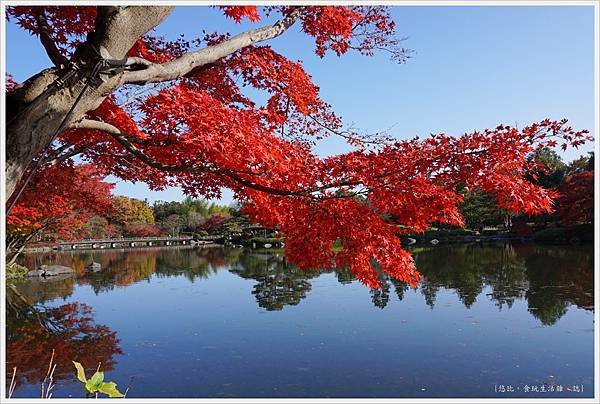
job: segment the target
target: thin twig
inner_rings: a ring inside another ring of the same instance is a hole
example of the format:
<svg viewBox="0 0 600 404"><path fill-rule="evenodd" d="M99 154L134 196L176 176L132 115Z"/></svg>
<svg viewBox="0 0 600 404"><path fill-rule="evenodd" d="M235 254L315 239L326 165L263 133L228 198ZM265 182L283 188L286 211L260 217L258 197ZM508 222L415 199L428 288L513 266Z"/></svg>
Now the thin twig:
<svg viewBox="0 0 600 404"><path fill-rule="evenodd" d="M41 384L41 398L50 398L52 395L51 391L54 387L53 379L53 375L56 368L56 364L52 363L55 355L55 350L53 349L49 364L48 371ZM45 385L48 380L48 386Z"/></svg>
<svg viewBox="0 0 600 404"><path fill-rule="evenodd" d="M9 387L8 396L9 400L11 398L16 386L15 379L17 370L17 366L13 368L13 373Z"/></svg>
<svg viewBox="0 0 600 404"><path fill-rule="evenodd" d="M129 382L127 387L126 388L124 393L123 398L126 398L128 393L128 392L132 386L133 381L135 377L134 376L130 376Z"/></svg>
<svg viewBox="0 0 600 404"><path fill-rule="evenodd" d="M51 371L52 371L52 367L53 359L55 354L55 350L53 348L51 358L50 357L49 367L47 372L47 376L50 375Z"/></svg>

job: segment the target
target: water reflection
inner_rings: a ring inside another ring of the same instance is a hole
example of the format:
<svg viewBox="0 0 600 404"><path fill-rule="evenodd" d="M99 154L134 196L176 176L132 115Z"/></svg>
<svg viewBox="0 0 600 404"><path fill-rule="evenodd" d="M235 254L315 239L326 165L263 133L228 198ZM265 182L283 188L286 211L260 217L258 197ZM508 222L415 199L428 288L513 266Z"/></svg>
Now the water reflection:
<svg viewBox="0 0 600 404"><path fill-rule="evenodd" d="M18 366L18 395L35 396L53 348L56 352L62 394L77 394L70 360L78 360L91 370L101 361L103 369L115 372L110 377L123 383L131 376L136 376L136 395L161 396L215 396L225 391L232 396L263 396L325 394L354 396L358 393L374 396L422 395L423 383L430 383L433 396L450 396L462 393L492 395L489 387L511 378L515 383L556 374L590 387L592 362L584 362L590 356L591 318L583 310L594 311L593 246L471 245L414 248L415 261L424 279L414 291L407 284L382 276L380 289L368 291L357 283L350 271L302 271L289 264L280 251L258 253L241 249L203 248L165 248L23 256L26 266L54 263L75 267L78 276L24 281L9 287L7 313L7 370ZM104 268L98 273L86 273L83 268L94 260ZM471 385L457 386L468 379Z"/></svg>
<svg viewBox="0 0 600 404"><path fill-rule="evenodd" d="M101 362L104 370L111 370L116 364L115 354L122 354L116 333L106 326L94 322L92 308L88 305L74 302L53 307L47 307L39 303L32 305L28 304L27 297L19 293L17 289L9 285L7 291L6 342L6 359L7 377L13 373L13 369L17 367L16 380L17 387L23 383L39 383L48 370L50 359L54 351L53 361L56 365L54 380L56 384L73 379L72 360L77 360L90 369L94 368ZM54 288L54 293L59 294L63 292L60 288ZM54 282L48 285L67 284L69 282ZM51 295L44 294L46 299Z"/></svg>
<svg viewBox="0 0 600 404"><path fill-rule="evenodd" d="M298 269L289 264L280 254L261 254L242 254L229 271L245 279L252 279L256 281L252 293L255 297L259 306L269 311L280 310L287 306L297 305L306 297L312 286L309 280L320 275L320 271L306 271Z"/></svg>
<svg viewBox="0 0 600 404"><path fill-rule="evenodd" d="M489 247L474 245L430 249L414 254L417 265L425 278L420 288L428 305L434 308L437 291L442 288L455 290L460 301L469 309L480 295L485 286L490 286L493 291L486 296L501 310L505 306L510 308L516 299L527 299L529 312L545 325L552 325L565 314L568 306L572 304L587 310L593 310L594 301L593 280L593 251L589 248L574 246L554 247L530 245L515 246L510 244L506 244L500 247Z"/></svg>
<svg viewBox="0 0 600 404"><path fill-rule="evenodd" d="M529 312L544 325L552 325L564 315L569 304L588 310L593 310L593 250L587 246L486 245L468 244L460 246L417 247L413 252L417 266L424 277L418 288L428 306L433 310L439 289L452 290L465 307L470 308L479 298L488 298L500 309L512 307L515 300L523 299L527 301ZM73 266L80 276L61 281L44 283L29 281L19 285L19 290L32 302L44 302L57 297L65 298L71 294L76 283L90 285L96 294L146 280L153 276L162 277L183 276L192 282L208 278L220 270L226 270L242 278L255 281L252 292L259 306L267 310L281 310L288 306L298 305L309 293L312 287L311 281L329 271L302 271L289 264L280 252L260 253L239 249L206 248L202 249L155 249L64 254L28 256L24 264L32 266L42 262L59 263ZM385 276L381 278L382 287L370 292L373 305L382 309L387 306L392 296L401 301L409 288L407 284ZM356 282L350 270L335 271L336 278L341 285ZM100 262L104 269L96 273L85 273L83 269L90 261ZM486 286L492 290L485 296L481 296Z"/></svg>

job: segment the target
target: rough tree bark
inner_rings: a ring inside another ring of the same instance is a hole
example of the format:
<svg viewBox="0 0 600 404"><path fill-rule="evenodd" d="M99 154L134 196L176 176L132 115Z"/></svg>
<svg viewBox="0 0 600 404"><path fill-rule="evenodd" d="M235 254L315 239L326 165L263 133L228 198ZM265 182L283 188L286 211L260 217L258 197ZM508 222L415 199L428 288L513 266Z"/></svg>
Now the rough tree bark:
<svg viewBox="0 0 600 404"><path fill-rule="evenodd" d="M57 56L55 48L46 34L39 36L52 62L61 65L44 70L24 82L7 97L6 160L6 197L10 198L33 160L43 152L51 140L54 132L73 104L85 84L87 75L97 60L97 55L90 51L90 46L83 46L73 56L73 61L84 67L74 75L64 87L54 91L47 97L33 103L64 71L63 64L65 60ZM105 98L121 86L128 83L137 84L172 80L185 75L197 68L210 63L252 44L277 37L287 30L301 15L303 7L298 7L276 23L242 33L216 45L188 53L175 60L158 65L138 58L131 58L131 63L145 65L144 70L124 72L90 86L74 110L67 123L67 127L73 127L84 118L86 113L98 107ZM94 32L88 34L86 45L93 45L102 52L103 58L122 59L137 40L165 19L174 7L134 6L126 7L106 6L98 8ZM40 15L38 22L42 27L45 22L44 16Z"/></svg>
<svg viewBox="0 0 600 404"><path fill-rule="evenodd" d="M44 70L26 81L7 98L7 106L6 151L6 194L8 198L12 195L32 160L48 146L53 134L72 105L85 84L89 70L93 67L96 55L91 51L74 52L73 61L84 67L74 75L64 88L58 89L38 102L32 103L62 74L59 66ZM87 42L106 53L107 58L120 59L124 57L136 40L158 24L172 11L172 7L99 7L95 25L95 31L89 34ZM98 107L105 97L111 93L122 84L122 73L100 83L91 85L76 107L67 123L70 124L82 118L85 113ZM45 47L50 55L48 40L42 35L46 42Z"/></svg>

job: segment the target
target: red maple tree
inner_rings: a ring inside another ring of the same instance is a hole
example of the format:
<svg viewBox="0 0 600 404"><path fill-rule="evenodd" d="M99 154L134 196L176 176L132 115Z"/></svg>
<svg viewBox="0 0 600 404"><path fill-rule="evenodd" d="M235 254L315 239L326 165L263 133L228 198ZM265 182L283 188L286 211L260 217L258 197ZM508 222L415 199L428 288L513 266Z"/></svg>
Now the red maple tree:
<svg viewBox="0 0 600 404"><path fill-rule="evenodd" d="M127 223L124 227L123 232L128 236L144 237L148 237L159 236L161 232L157 226L141 222L134 222L132 223Z"/></svg>
<svg viewBox="0 0 600 404"><path fill-rule="evenodd" d="M206 218L202 223L197 226L197 230L207 232L208 234L212 234L217 232L221 230L225 222L227 221L228 217L222 214L213 214Z"/></svg>
<svg viewBox="0 0 600 404"><path fill-rule="evenodd" d="M570 224L585 223L593 220L594 210L594 171L577 171L567 176L562 184L557 191L560 195L558 199L558 207L556 214L562 224Z"/></svg>
<svg viewBox="0 0 600 404"><path fill-rule="evenodd" d="M379 135L365 136L346 130L299 61L290 60L263 43L281 35L297 22L304 33L314 39L316 55L323 57L329 52L339 56L353 50L368 56L381 49L399 63L411 56L395 35L395 24L384 6L272 6L260 10L252 6L222 6L224 15L238 22L245 18L252 22L277 18L276 22L233 36L228 33L211 33L199 38L168 41L148 32L171 12L168 7L8 7L8 16L29 32L38 35L56 68L44 77L48 83L73 61L87 73L102 54L116 60L126 56L125 70L106 73L81 100L57 142L81 150L80 156L104 172L127 180L146 182L153 190L178 185L190 196L216 198L224 187L232 190L248 215L265 227L278 228L286 237L286 255L301 268L349 267L362 283L377 288L379 270L414 285L420 278L410 254L400 246L399 235L424 230L433 222L463 225L457 205L463 200L456 188L466 186L496 195L501 209L532 214L551 210L553 193L527 181L524 176L534 168L528 156L538 148L556 143L577 146L589 139L586 131L575 131L563 121L545 120L519 130L504 126L454 137L440 133L424 139L396 140ZM82 83L78 70L79 82L73 83L56 105L42 99L38 107L23 111L24 105L45 88L40 77L15 87L8 100L15 105L14 122L8 129L8 156L18 155L20 145L12 140L18 131L28 130L43 140L52 138L24 120L50 120L66 111ZM314 143L326 136L341 136L355 149L344 154L321 158L313 150ZM22 159L8 157L9 190L23 173ZM267 94L267 101L260 105L243 91L246 86ZM33 157L42 151L40 145L20 154ZM334 242L341 242L342 250L332 248Z"/></svg>
<svg viewBox="0 0 600 404"><path fill-rule="evenodd" d="M111 190L114 185L104 181L105 176L91 164L75 165L71 160L64 160L60 161L52 160L38 171L11 211L6 220L7 242L7 264L13 263L24 247L38 235L43 235L45 240L61 239L66 240L80 238L85 231L85 225L92 215L112 212Z"/></svg>

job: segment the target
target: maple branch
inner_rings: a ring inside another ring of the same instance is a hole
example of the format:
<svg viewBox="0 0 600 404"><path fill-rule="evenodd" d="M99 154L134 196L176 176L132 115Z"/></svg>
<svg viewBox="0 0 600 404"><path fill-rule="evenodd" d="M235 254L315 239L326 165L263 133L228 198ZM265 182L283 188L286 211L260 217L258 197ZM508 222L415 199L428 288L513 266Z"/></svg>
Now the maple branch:
<svg viewBox="0 0 600 404"><path fill-rule="evenodd" d="M283 196L303 195L307 191L291 191L279 189L256 183L242 177L236 172L232 170L173 164L166 164L158 161L146 154L130 141L133 136L127 134L123 132L118 128L108 123L100 121L88 119L83 119L71 126L71 128L97 130L107 133L123 146L126 150L144 163L150 167L169 172L182 172L212 174L225 176L243 186L271 194Z"/></svg>
<svg viewBox="0 0 600 404"><path fill-rule="evenodd" d="M114 125L100 121L88 119L83 119L73 125L72 128L79 129L86 129L102 131L108 134L116 140L130 153L146 164L156 169L168 171L186 171L200 173L208 173L215 172L207 168L181 166L179 165L161 163L146 154L135 145L132 140L135 137L122 131Z"/></svg>
<svg viewBox="0 0 600 404"><path fill-rule="evenodd" d="M137 71L126 72L123 77L123 83L144 84L152 82L168 81L182 77L200 67L215 62L220 59L241 49L256 43L261 42L275 38L279 36L292 26L301 15L305 6L296 7L287 15L273 24L241 33L216 45L204 48L197 51L187 53L174 60L168 62L157 64L150 64L145 69Z"/></svg>
<svg viewBox="0 0 600 404"><path fill-rule="evenodd" d="M68 59L64 56L61 53L53 40L50 35L44 9L41 7L35 17L38 25L40 41L45 49L48 56L52 62L55 66L60 67L61 65L66 66L68 63Z"/></svg>
<svg viewBox="0 0 600 404"><path fill-rule="evenodd" d="M114 125L101 121L89 119L83 119L70 126L70 128L95 130L105 132L118 142L131 154L150 167L160 170L170 172L185 172L192 173L221 175L227 177L240 185L273 195L305 197L310 199L328 199L332 197L339 198L339 196L324 196L318 198L314 193L342 187L352 187L361 185L360 181L353 181L347 179L299 190L289 190L272 187L255 182L242 177L238 174L253 174L227 169L222 169L175 164L166 164L158 161L145 153L134 144L133 139L136 137L122 131ZM380 176L383 177L394 174L395 172Z"/></svg>
<svg viewBox="0 0 600 404"><path fill-rule="evenodd" d="M68 148L56 153L54 158L48 158L44 163L49 166L57 164L68 159L76 156L84 152L84 151L90 147L88 146L76 147L75 145L70 151L60 154L63 151L68 149Z"/></svg>
<svg viewBox="0 0 600 404"><path fill-rule="evenodd" d="M322 128L331 133L335 135L343 138L347 140L356 142L362 144L383 145L392 141L390 138L382 138L380 139L376 137L381 135L385 132L379 132L368 135L375 140L370 140L365 137L367 136L362 136L356 132L353 132L351 127L345 130L337 130L327 125L311 114L308 114L307 117L309 118Z"/></svg>

